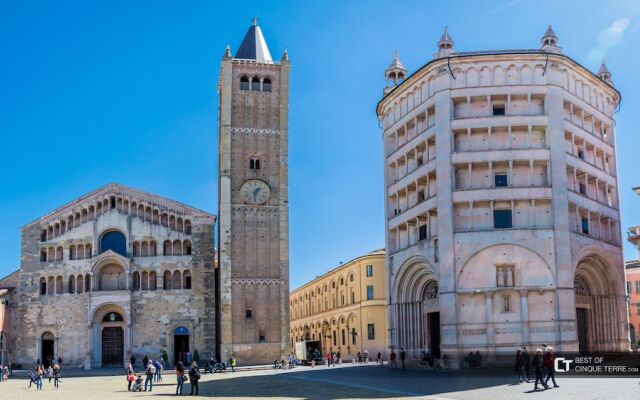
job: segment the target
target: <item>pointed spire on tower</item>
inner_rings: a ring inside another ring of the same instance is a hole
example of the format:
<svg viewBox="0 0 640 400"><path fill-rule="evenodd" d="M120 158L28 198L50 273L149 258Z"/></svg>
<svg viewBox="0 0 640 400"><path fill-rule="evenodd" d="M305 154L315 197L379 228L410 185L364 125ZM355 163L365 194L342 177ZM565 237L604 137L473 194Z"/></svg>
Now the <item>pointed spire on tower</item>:
<svg viewBox="0 0 640 400"><path fill-rule="evenodd" d="M273 62L271 55L263 35L261 29L258 25L258 18L252 18L252 24L249 28L234 58L239 59L243 59L254 60L258 62L269 63Z"/></svg>
<svg viewBox="0 0 640 400"><path fill-rule="evenodd" d="M606 65L604 60L603 60L600 67L597 75L605 82L612 86L613 86L612 78L611 74Z"/></svg>
<svg viewBox="0 0 640 400"><path fill-rule="evenodd" d="M288 49L286 47L285 49L282 56L281 61L289 61L288 53Z"/></svg>
<svg viewBox="0 0 640 400"><path fill-rule="evenodd" d="M541 49L549 52L560 53L561 49L558 45L558 38L553 30L552 26L549 25L543 36L541 40Z"/></svg>
<svg viewBox="0 0 640 400"><path fill-rule="evenodd" d="M404 66L400 59L397 51L394 52L394 57L388 68L385 71L385 78L387 82L387 85L385 89L385 94L392 90L396 86L400 83L406 78L408 70Z"/></svg>
<svg viewBox="0 0 640 400"><path fill-rule="evenodd" d="M450 35L449 36L448 27L445 27L442 35L440 39L437 44L438 50L434 55L435 59L436 58L446 57L450 55L454 52L454 42Z"/></svg>
<svg viewBox="0 0 640 400"><path fill-rule="evenodd" d="M228 45L227 44L223 58L226 59L230 59L232 58L230 50L230 46Z"/></svg>

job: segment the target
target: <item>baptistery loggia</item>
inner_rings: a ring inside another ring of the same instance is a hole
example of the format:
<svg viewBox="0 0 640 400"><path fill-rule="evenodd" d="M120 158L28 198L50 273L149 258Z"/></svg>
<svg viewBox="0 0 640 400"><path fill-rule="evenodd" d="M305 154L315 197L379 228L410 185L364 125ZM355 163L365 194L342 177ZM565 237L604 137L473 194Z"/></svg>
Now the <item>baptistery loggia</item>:
<svg viewBox="0 0 640 400"><path fill-rule="evenodd" d="M390 347L403 348L415 358L424 350L438 356L446 354L454 367L468 351L479 351L491 360L513 352L518 345L550 344L563 351L621 351L629 349L615 159L614 114L621 98L604 63L596 75L563 54L551 27L543 35L541 49L465 52L457 53L447 29L440 40L434 58L409 76L397 54L385 74L388 84L376 109L383 129L387 262L390 302Z"/></svg>

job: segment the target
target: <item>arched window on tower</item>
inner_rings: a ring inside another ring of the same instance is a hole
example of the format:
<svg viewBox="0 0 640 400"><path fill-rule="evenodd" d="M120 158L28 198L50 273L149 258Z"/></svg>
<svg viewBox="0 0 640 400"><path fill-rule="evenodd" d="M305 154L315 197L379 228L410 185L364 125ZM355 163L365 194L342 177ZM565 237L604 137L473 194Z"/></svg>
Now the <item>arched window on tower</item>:
<svg viewBox="0 0 640 400"><path fill-rule="evenodd" d="M148 273L145 271L143 271L141 277L141 289L144 290L148 290Z"/></svg>
<svg viewBox="0 0 640 400"><path fill-rule="evenodd" d="M170 256L174 253L172 253L172 248L173 250L172 244L170 240L165 240L163 243L163 255L166 256Z"/></svg>
<svg viewBox="0 0 640 400"><path fill-rule="evenodd" d="M42 277L41 279L40 277L40 295L46 295L47 293L47 282L46 278Z"/></svg>
<svg viewBox="0 0 640 400"><path fill-rule="evenodd" d="M249 78L246 76L242 76L240 79L240 90L244 90L246 91L250 89L249 84Z"/></svg>
<svg viewBox="0 0 640 400"><path fill-rule="evenodd" d="M249 168L252 170L259 170L260 168L260 159L256 157L252 157L249 161Z"/></svg>
<svg viewBox="0 0 640 400"><path fill-rule="evenodd" d="M260 91L260 82L258 78L256 77L252 77L251 80L251 91Z"/></svg>
<svg viewBox="0 0 640 400"><path fill-rule="evenodd" d="M68 292L71 293L75 293L75 285L76 281L75 276L71 276L69 277L68 286Z"/></svg>
<svg viewBox="0 0 640 400"><path fill-rule="evenodd" d="M267 92L271 92L272 90L272 86L271 79L269 78L264 78L262 84L262 91Z"/></svg>
<svg viewBox="0 0 640 400"><path fill-rule="evenodd" d="M84 279L82 275L78 275L76 278L76 289L77 293L82 293L83 291L83 283Z"/></svg>
<svg viewBox="0 0 640 400"><path fill-rule="evenodd" d="M183 246L183 254L186 255L191 255L192 253L191 242L187 240L188 241L184 241Z"/></svg>

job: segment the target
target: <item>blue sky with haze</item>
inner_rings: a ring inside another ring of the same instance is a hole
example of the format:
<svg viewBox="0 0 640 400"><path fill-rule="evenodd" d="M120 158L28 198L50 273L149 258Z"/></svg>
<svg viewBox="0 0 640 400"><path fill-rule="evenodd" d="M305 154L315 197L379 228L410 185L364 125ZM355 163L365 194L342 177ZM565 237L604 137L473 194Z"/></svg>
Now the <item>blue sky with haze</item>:
<svg viewBox="0 0 640 400"><path fill-rule="evenodd" d="M444 25L448 26L458 51L536 48L548 24L552 24L565 53L595 72L603 56L624 99L617 115L618 164L623 226L640 225L640 199L630 188L640 186L639 166L640 86L638 67L640 44L640 1L394 1L266 1L262 2L160 1L59 2L5 1L0 8L0 170L4 172L0 195L0 275L20 266L20 227L59 206L111 181L153 192L216 213L217 183L217 82L220 59L228 43L235 52L253 16L258 16L273 57L278 59L287 46L292 62L290 118L290 247L292 288L350 259L384 245L382 142L374 109L384 86L383 72L396 50L411 73L430 60ZM625 243L625 259L636 258L636 251Z"/></svg>

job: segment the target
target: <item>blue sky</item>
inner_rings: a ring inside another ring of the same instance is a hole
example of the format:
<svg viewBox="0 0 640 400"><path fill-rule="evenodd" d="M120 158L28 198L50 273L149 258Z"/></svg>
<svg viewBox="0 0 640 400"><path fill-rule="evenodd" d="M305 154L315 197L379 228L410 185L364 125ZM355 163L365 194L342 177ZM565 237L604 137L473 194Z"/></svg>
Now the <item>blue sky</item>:
<svg viewBox="0 0 640 400"><path fill-rule="evenodd" d="M258 2L165 1L47 2L4 0L0 6L0 168L3 178L0 193L0 275L18 268L20 259L20 227L62 204L109 182L118 182L163 195L216 213L217 179L217 81L220 59L228 43L235 52L252 18L257 15L274 59L287 47L292 61L290 120L290 227L291 287L295 287L349 259L384 245L382 162L381 134L374 111L384 85L383 72L396 49L411 73L430 59L444 26L448 26L458 51L519 48L536 48L547 25L552 23L565 53L595 71L603 55L624 100L617 116L617 140L623 227L640 224L640 199L630 189L640 185L638 161L640 114L640 80L636 79L640 45L640 1L476 1L462 2L390 1ZM625 244L625 258L636 258L634 248Z"/></svg>

